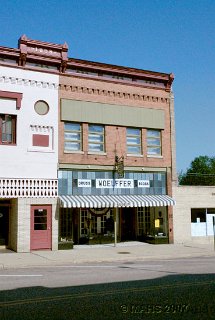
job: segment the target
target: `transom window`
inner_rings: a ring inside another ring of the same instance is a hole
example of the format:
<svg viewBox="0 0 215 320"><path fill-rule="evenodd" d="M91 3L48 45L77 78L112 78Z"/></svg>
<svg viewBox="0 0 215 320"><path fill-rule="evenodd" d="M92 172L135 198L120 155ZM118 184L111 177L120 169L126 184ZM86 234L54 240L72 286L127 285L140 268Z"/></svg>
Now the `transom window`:
<svg viewBox="0 0 215 320"><path fill-rule="evenodd" d="M11 144L15 144L16 142L16 116L14 115L0 114L0 144L7 144L5 145Z"/></svg>
<svg viewBox="0 0 215 320"><path fill-rule="evenodd" d="M142 150L141 143L141 130L137 128L127 128L126 133L127 149L127 153L130 154L141 154L141 148Z"/></svg>
<svg viewBox="0 0 215 320"><path fill-rule="evenodd" d="M147 130L147 154L152 156L161 155L161 134L160 130Z"/></svg>
<svg viewBox="0 0 215 320"><path fill-rule="evenodd" d="M105 151L105 147L104 130L104 126L100 125L89 125L88 130L88 145L89 151L94 152L103 152Z"/></svg>
<svg viewBox="0 0 215 320"><path fill-rule="evenodd" d="M82 149L82 125L78 123L64 123L64 150L67 151L81 151Z"/></svg>

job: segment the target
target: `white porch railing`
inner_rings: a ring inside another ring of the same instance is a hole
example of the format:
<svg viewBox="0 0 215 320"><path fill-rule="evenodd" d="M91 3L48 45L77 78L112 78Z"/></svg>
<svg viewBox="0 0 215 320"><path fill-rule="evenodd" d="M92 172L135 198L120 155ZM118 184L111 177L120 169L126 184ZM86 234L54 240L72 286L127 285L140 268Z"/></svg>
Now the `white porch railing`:
<svg viewBox="0 0 215 320"><path fill-rule="evenodd" d="M17 178L12 179L0 178L0 197L3 198L12 198L29 197L33 197L37 198L42 197L58 197L58 180L56 179L15 179Z"/></svg>

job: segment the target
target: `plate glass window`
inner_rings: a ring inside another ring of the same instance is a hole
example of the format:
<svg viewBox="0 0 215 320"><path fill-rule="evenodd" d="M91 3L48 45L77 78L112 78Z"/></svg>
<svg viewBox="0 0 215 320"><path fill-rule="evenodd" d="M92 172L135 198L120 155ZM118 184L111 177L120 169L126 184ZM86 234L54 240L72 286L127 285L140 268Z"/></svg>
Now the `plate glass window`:
<svg viewBox="0 0 215 320"><path fill-rule="evenodd" d="M104 140L104 126L98 125L89 125L88 130L88 145L89 151L94 152L103 152L105 151Z"/></svg>
<svg viewBox="0 0 215 320"><path fill-rule="evenodd" d="M137 128L127 128L126 133L127 149L127 153L130 154L141 154L141 148L142 150L141 143L141 130Z"/></svg>
<svg viewBox="0 0 215 320"><path fill-rule="evenodd" d="M81 124L77 123L65 123L64 126L64 150L73 152L76 151L81 151L82 149L82 128Z"/></svg>
<svg viewBox="0 0 215 320"><path fill-rule="evenodd" d="M147 130L147 154L152 156L161 155L161 134L160 130Z"/></svg>
<svg viewBox="0 0 215 320"><path fill-rule="evenodd" d="M0 114L0 144L15 144L16 142L16 117L17 116L13 115Z"/></svg>

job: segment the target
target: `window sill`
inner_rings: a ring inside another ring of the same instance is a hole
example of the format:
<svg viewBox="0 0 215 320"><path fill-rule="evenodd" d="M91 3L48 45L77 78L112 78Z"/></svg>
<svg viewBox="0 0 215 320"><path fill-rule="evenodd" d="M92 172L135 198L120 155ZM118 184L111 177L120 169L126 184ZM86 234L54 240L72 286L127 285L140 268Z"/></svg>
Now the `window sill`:
<svg viewBox="0 0 215 320"><path fill-rule="evenodd" d="M84 154L84 151L70 151L64 150L64 154Z"/></svg>
<svg viewBox="0 0 215 320"><path fill-rule="evenodd" d="M17 144L7 143L9 144L5 143L0 143L0 146L17 146Z"/></svg>
<svg viewBox="0 0 215 320"><path fill-rule="evenodd" d="M55 151L50 149L46 149L36 148L28 148L27 151L29 152L33 152L48 153L54 153Z"/></svg>
<svg viewBox="0 0 215 320"><path fill-rule="evenodd" d="M108 154L104 152L103 152L89 152L86 154L91 155L103 155L101 156L106 155Z"/></svg>
<svg viewBox="0 0 215 320"><path fill-rule="evenodd" d="M138 157L142 158L144 156L141 154L127 154L128 157Z"/></svg>
<svg viewBox="0 0 215 320"><path fill-rule="evenodd" d="M163 159L163 156L161 155L147 155L147 158L156 158Z"/></svg>

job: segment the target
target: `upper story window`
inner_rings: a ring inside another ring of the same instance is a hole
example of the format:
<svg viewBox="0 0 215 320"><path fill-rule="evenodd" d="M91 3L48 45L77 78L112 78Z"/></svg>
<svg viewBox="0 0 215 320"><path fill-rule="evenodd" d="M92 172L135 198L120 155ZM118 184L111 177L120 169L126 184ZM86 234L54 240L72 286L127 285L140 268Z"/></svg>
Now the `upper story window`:
<svg viewBox="0 0 215 320"><path fill-rule="evenodd" d="M16 116L14 115L0 114L0 144L10 145L16 143Z"/></svg>
<svg viewBox="0 0 215 320"><path fill-rule="evenodd" d="M104 152L105 150L104 127L105 126L99 125L89 125L88 130L88 151L93 152Z"/></svg>
<svg viewBox="0 0 215 320"><path fill-rule="evenodd" d="M82 149L82 125L78 123L64 123L64 150L67 151L75 152L76 151L81 151Z"/></svg>
<svg viewBox="0 0 215 320"><path fill-rule="evenodd" d="M147 154L153 156L157 156L161 155L161 131L159 130L153 130L149 129L151 130L147 130Z"/></svg>
<svg viewBox="0 0 215 320"><path fill-rule="evenodd" d="M142 147L141 144L141 130L137 128L127 128L126 130L126 134L127 152L129 154L141 154Z"/></svg>

